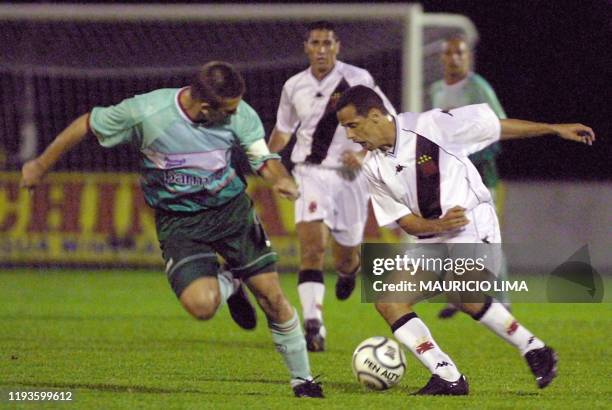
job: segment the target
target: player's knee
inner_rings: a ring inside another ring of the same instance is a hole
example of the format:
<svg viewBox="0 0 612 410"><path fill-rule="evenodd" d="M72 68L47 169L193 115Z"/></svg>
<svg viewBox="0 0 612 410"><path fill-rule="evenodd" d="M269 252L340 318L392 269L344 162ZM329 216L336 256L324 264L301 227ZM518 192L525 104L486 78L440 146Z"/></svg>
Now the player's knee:
<svg viewBox="0 0 612 410"><path fill-rule="evenodd" d="M185 298L181 298L181 301L186 310L197 320L209 320L214 316L220 304L220 294L213 292L200 292L199 294L190 296Z"/></svg>
<svg viewBox="0 0 612 410"><path fill-rule="evenodd" d="M313 264L317 264L322 261L323 261L325 253L325 247L321 244L309 244L303 246L301 250L301 258L303 262Z"/></svg>

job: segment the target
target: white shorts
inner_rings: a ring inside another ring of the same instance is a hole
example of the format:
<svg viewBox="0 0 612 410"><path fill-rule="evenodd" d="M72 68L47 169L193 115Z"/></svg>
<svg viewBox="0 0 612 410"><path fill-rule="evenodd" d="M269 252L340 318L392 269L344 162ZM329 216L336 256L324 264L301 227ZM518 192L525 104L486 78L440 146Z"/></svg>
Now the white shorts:
<svg viewBox="0 0 612 410"><path fill-rule="evenodd" d="M353 180L343 175L338 169L326 168L317 165L303 164L297 164L293 170L293 174L298 186L300 195L295 205L295 223L321 220L329 228L332 235L338 243L344 246L357 246L362 242L364 230L368 215L368 205L369 195L366 178L362 172L358 172Z"/></svg>

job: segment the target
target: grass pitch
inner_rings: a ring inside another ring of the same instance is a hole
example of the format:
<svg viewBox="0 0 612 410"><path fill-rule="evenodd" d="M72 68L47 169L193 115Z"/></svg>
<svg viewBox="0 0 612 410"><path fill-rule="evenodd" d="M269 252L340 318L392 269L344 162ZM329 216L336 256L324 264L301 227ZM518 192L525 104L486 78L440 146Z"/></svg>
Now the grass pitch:
<svg viewBox="0 0 612 410"><path fill-rule="evenodd" d="M434 316L441 305L424 303L417 310L439 343L469 378L471 393L469 397L412 397L407 394L425 385L429 373L407 351L408 369L399 386L381 393L363 391L352 376L350 363L353 348L365 338L376 335L390 336L390 330L371 305L359 303L359 289L346 303L335 300L333 290L334 278L328 275L324 317L328 328L327 352L310 355L314 374L322 374L326 400L294 399L288 383L288 375L271 341L262 312L258 311L258 328L251 332L242 331L231 321L226 307L210 322L198 322L190 318L180 307L163 274L133 271L99 271L92 273L65 271L7 271L0 274L0 408L118 409L289 408L411 408L609 408L612 395L610 361L612 318L612 304L517 304L512 308L519 321L556 349L560 355L559 376L547 389L539 391L523 360L514 349L464 315L443 322ZM9 391L71 391L73 400L69 402L8 402ZM282 275L282 284L292 303L297 307L296 275Z"/></svg>

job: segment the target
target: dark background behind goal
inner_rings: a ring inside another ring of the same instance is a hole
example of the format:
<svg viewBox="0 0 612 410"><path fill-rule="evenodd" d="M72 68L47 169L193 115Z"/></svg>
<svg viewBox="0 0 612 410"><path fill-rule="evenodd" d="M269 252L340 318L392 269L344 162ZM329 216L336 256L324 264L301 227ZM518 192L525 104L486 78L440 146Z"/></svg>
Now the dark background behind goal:
<svg viewBox="0 0 612 410"><path fill-rule="evenodd" d="M611 130L609 105L612 75L611 30L612 4L605 0L565 1L454 1L422 1L424 11L465 14L474 22L480 34L476 61L477 71L492 84L509 117L549 122L580 122L593 126L599 139L592 148L553 139L504 143L499 163L502 177L510 179L534 179L591 180L612 179L612 144L608 141ZM91 100L86 91L68 94L68 90L95 90L98 85L79 80L69 84L65 81L50 81L43 78L36 81L36 88L55 89L54 99L40 100L36 103L49 107L58 115L43 117L39 111L36 115L36 122L42 137L40 150L75 116L91 107ZM261 115L268 134L272 127L281 86L286 78L306 67L306 57L277 71L272 78L259 68L243 69L249 89L245 98ZM76 151L60 164L60 169L117 170L135 170L135 154L124 150L112 153L98 148L93 140L87 140L88 148ZM344 59L370 70L382 88L397 107L399 101L400 71L392 66L400 55L388 50L366 59ZM95 104L110 104L135 93L166 86L181 86L187 82L186 76L177 74L132 83L117 81L105 91L108 99ZM23 91L10 86L14 83L9 74L1 74L1 102L5 108L20 100ZM0 142L10 154L16 150L18 128L14 128ZM9 159L9 169L16 169L20 165Z"/></svg>

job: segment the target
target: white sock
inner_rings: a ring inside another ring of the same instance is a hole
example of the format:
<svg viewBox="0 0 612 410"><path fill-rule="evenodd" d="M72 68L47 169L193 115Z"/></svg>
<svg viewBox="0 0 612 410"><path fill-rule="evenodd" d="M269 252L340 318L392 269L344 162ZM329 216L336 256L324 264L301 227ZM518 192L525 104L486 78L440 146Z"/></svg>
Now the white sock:
<svg viewBox="0 0 612 410"><path fill-rule="evenodd" d="M313 319L317 319L323 322L322 311L323 302L325 291L325 287L323 283L315 282L304 282L298 285L298 292L302 308L303 316L304 320Z"/></svg>
<svg viewBox="0 0 612 410"><path fill-rule="evenodd" d="M403 343L423 365L429 369L431 373L439 376L443 379L449 381L455 381L459 379L461 375L451 358L441 350L433 338L429 330L422 320L415 313L411 313L404 316L394 323L391 328L396 339Z"/></svg>
<svg viewBox="0 0 612 410"><path fill-rule="evenodd" d="M479 319L477 314L475 318L476 319L496 334L518 349L522 355L531 350L544 347L544 343L533 335L530 331L517 322L510 312L504 307L502 303L494 302L489 302L485 305L484 312ZM490 303L490 305L487 310L486 305Z"/></svg>
<svg viewBox="0 0 612 410"><path fill-rule="evenodd" d="M219 272L217 276L219 287L221 300L220 305L224 304L227 300L235 291L237 289L235 280L234 280L232 275L228 270L223 272Z"/></svg>

